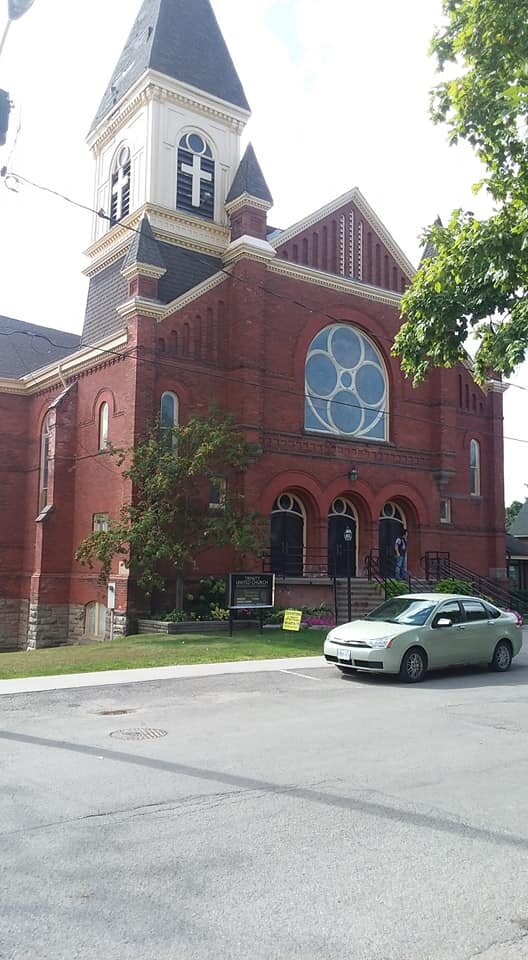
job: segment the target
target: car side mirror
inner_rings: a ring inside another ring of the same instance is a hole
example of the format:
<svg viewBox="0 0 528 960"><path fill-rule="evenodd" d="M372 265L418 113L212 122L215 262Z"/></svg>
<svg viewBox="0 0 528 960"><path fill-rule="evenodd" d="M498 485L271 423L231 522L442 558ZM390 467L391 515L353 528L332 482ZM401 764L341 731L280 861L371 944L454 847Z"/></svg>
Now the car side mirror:
<svg viewBox="0 0 528 960"><path fill-rule="evenodd" d="M441 618L436 621L435 626L439 628L444 628L452 626L452 622L449 618Z"/></svg>

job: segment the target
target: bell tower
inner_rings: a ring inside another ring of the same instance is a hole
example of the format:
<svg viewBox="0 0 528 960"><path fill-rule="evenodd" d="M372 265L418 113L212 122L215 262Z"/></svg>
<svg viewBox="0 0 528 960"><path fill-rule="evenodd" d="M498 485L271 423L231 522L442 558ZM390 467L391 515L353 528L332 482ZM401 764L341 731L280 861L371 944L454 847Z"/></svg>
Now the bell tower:
<svg viewBox="0 0 528 960"><path fill-rule="evenodd" d="M96 161L94 206L108 218L94 217L91 248L87 251L92 261L91 272L130 244L130 232L125 226L137 227L145 214L158 238L220 256L230 241L230 220L225 206L240 163L240 138L250 115L248 103L209 0L144 0L131 32L95 116L87 141Z"/></svg>

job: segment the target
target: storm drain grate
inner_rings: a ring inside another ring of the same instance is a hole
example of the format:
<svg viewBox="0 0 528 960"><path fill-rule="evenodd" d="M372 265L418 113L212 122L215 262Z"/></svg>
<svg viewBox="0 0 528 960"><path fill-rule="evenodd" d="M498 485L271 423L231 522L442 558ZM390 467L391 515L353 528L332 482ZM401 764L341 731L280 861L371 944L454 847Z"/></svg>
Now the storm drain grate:
<svg viewBox="0 0 528 960"><path fill-rule="evenodd" d="M117 739L128 741L151 740L165 737L168 734L166 730L151 728L139 728L135 729L126 729L114 731L110 733L110 736Z"/></svg>

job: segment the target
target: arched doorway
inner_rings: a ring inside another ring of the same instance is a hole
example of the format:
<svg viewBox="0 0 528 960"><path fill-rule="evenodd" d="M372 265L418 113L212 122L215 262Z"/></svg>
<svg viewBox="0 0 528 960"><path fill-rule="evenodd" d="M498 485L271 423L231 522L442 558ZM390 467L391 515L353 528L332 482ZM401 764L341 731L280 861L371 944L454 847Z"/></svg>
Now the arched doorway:
<svg viewBox="0 0 528 960"><path fill-rule="evenodd" d="M333 501L328 518L328 570L330 576L343 577L350 576L355 577L357 572L357 534L358 528L357 515L355 509L350 502L340 496ZM349 528L352 533L352 539L348 541L345 537L345 531Z"/></svg>
<svg viewBox="0 0 528 960"><path fill-rule="evenodd" d="M280 495L274 503L271 521L271 561L272 571L283 576L302 577L304 567L305 515L302 503L292 494L287 492Z"/></svg>
<svg viewBox="0 0 528 960"><path fill-rule="evenodd" d="M394 577L396 557L395 552L395 542L406 527L406 520L403 511L396 503L389 501L383 507L379 521L379 542L380 574L385 577Z"/></svg>

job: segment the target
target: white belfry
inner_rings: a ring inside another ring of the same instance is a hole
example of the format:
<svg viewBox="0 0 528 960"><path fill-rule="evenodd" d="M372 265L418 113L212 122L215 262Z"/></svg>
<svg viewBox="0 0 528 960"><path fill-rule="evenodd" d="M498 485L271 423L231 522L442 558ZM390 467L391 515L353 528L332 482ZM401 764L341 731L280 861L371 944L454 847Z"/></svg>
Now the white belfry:
<svg viewBox="0 0 528 960"><path fill-rule="evenodd" d="M115 184L113 185L112 192L117 197L116 214L116 220L120 220L122 218L123 210L123 204L124 192L129 182L129 176L125 174L123 167L121 165L118 170L117 177Z"/></svg>
<svg viewBox="0 0 528 960"><path fill-rule="evenodd" d="M201 204L201 187L202 181L207 182L212 182L212 174L202 170L201 159L199 155L193 155L193 165L186 164L182 164L182 172L192 176L192 205L199 208Z"/></svg>

